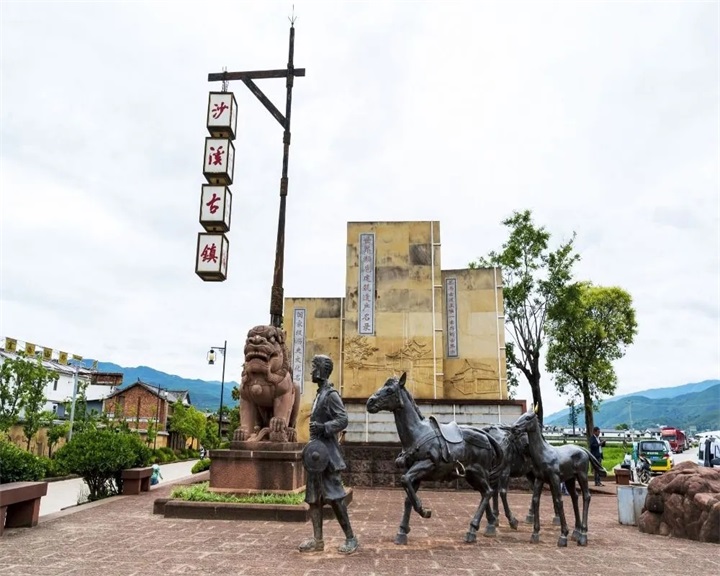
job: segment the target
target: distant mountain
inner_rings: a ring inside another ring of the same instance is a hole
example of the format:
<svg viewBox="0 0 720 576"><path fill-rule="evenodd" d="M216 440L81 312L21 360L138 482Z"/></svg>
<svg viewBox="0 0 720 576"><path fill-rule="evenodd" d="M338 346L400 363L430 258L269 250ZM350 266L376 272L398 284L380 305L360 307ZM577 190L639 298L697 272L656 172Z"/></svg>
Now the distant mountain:
<svg viewBox="0 0 720 576"><path fill-rule="evenodd" d="M146 366L130 367L123 367L113 363L98 362L98 370L108 372L123 373L123 388L130 385L139 379L147 384L159 386L164 389L177 390L188 390L190 394L190 400L197 409L217 412L219 408L221 381L207 381L196 379L186 379L179 376L165 373ZM231 390L239 384L234 381L226 381L224 387L223 406L233 406L237 403L232 399ZM92 365L93 359L84 361L86 366Z"/></svg>
<svg viewBox="0 0 720 576"><path fill-rule="evenodd" d="M600 408L595 414L595 424L603 428L610 428L623 423L639 428L654 427L658 425L670 425L685 429L695 426L699 430L720 429L720 380L708 380L701 382L666 388L659 388L611 398L602 402ZM546 417L543 422L547 425L568 426L569 408ZM579 415L579 426L584 427L584 414Z"/></svg>

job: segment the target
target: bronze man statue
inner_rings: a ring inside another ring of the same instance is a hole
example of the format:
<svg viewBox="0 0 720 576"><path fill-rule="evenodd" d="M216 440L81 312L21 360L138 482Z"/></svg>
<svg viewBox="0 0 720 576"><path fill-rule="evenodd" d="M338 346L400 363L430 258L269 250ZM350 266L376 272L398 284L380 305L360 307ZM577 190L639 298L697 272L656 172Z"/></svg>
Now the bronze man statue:
<svg viewBox="0 0 720 576"><path fill-rule="evenodd" d="M340 474L346 467L340 451L338 436L347 426L348 422L347 414L340 396L328 379L333 369L333 362L327 355L315 355L312 361L312 381L318 385L318 391L311 411L309 428L310 432L310 440L303 452L303 462L307 472L306 493L305 500L309 505L314 537L305 541L299 547L300 552L324 551L322 510L325 502L329 502L339 523L345 534L346 540L339 548L339 553L350 554L357 550L358 543L350 524L347 507L344 501L346 494L341 481Z"/></svg>

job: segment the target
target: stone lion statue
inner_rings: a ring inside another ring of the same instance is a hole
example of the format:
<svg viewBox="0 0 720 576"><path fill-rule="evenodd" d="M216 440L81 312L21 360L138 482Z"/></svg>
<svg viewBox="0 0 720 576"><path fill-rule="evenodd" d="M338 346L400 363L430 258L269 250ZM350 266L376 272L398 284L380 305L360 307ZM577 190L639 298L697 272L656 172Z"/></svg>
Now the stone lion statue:
<svg viewBox="0 0 720 576"><path fill-rule="evenodd" d="M234 439L240 441L254 441L267 440L275 442L296 442L296 424L300 403L300 385L293 383L288 352L285 343L285 334L282 329L272 326L260 325L249 330L244 350L245 361L241 379L240 395L241 399L241 426L235 433Z"/></svg>

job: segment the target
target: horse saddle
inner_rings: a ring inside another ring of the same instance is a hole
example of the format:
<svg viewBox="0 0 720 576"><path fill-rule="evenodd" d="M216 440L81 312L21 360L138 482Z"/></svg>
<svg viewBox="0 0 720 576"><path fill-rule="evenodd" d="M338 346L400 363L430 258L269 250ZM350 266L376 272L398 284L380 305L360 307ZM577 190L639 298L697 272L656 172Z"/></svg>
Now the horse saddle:
<svg viewBox="0 0 720 576"><path fill-rule="evenodd" d="M447 442L451 444L455 444L463 442L464 440L461 429L455 421L448 423L442 423L438 422L436 417L431 415L429 418L431 425L445 440Z"/></svg>

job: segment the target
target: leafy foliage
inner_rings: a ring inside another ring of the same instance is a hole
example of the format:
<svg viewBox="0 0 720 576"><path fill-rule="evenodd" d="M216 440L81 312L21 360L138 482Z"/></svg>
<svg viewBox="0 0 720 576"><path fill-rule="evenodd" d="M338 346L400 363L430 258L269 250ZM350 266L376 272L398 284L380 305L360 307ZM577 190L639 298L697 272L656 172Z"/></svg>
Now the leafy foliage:
<svg viewBox="0 0 720 576"><path fill-rule="evenodd" d="M6 483L22 481L37 481L45 478L45 466L36 456L16 446L12 443L4 440L0 440L0 483Z"/></svg>
<svg viewBox="0 0 720 576"><path fill-rule="evenodd" d="M29 444L31 439L46 422L48 417L41 410L47 400L44 395L45 385L58 379L58 374L44 367L39 359L33 360L20 353L16 358L6 358L0 367L0 432L6 433L13 425L17 423L19 414L23 411L24 421L23 429Z"/></svg>
<svg viewBox="0 0 720 576"><path fill-rule="evenodd" d="M150 459L151 452L137 434L110 430L89 428L73 436L71 441L58 450L55 460L69 472L82 476L90 489L89 500L93 501L117 494L121 489L121 470L129 468L147 465Z"/></svg>
<svg viewBox="0 0 720 576"><path fill-rule="evenodd" d="M186 501L209 502L247 503L262 504L268 504L301 505L304 501L305 496L304 492L296 494L276 494L268 493L237 496L229 494L216 493L208 491L208 482L202 483L175 487L171 493L171 498L181 499Z"/></svg>
<svg viewBox="0 0 720 576"><path fill-rule="evenodd" d="M541 425L543 420L543 408L540 384L540 352L544 342L548 310L555 302L572 277L572 267L579 257L574 250L574 237L553 251L549 249L550 234L545 228L534 224L531 211L516 212L502 222L509 229L509 236L499 252L494 251L470 264L470 268L489 267L500 267L502 272L504 305L506 328L512 341L506 348L507 362L524 374L530 385ZM511 374L507 374L510 385Z"/></svg>
<svg viewBox="0 0 720 576"><path fill-rule="evenodd" d="M209 470L212 461L208 458L202 459L195 463L191 469L191 473L194 474Z"/></svg>
<svg viewBox="0 0 720 576"><path fill-rule="evenodd" d="M555 375L555 386L560 394L569 393L582 397L585 413L586 431L589 439L594 425L593 407L605 395L614 395L618 380L612 363L624 355L627 347L632 343L637 332L637 324L631 296L621 288L595 286L588 282L580 282L566 287L562 296L550 310L548 329L549 343L546 361L547 369Z"/></svg>
<svg viewBox="0 0 720 576"><path fill-rule="evenodd" d="M70 426L70 422L63 422L59 424L51 423L47 430L48 448L48 456L52 458L52 451L59 441L68 434Z"/></svg>
<svg viewBox="0 0 720 576"><path fill-rule="evenodd" d="M196 439L199 443L204 440L206 432L206 425L207 419L205 415L192 406L186 406L180 401L173 403L173 413L170 422L170 430L178 433L186 437L191 439L193 444Z"/></svg>

